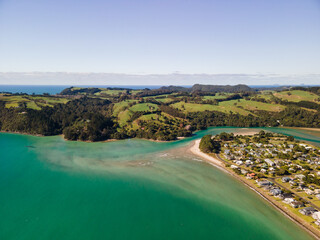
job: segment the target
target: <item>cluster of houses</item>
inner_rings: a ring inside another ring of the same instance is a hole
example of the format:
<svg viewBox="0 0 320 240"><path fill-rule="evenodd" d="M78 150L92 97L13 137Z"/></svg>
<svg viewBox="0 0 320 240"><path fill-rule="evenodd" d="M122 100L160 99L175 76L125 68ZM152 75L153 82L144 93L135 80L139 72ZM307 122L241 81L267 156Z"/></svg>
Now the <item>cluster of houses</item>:
<svg viewBox="0 0 320 240"><path fill-rule="evenodd" d="M286 144L278 140L273 143L264 144L247 141L247 143L236 143L232 141L225 143L222 149L224 158L232 162L233 163L229 166L240 174L244 175L248 179L256 179L256 183L261 187L268 191L270 195L280 199L285 203L294 208L302 208L298 211L304 215L312 217L317 225L320 226L320 212L315 208L307 206L302 202L298 200L294 197L294 193L283 192L282 189L272 182L265 178L259 178L259 173L268 174L274 177L277 177L277 170L281 169L281 167L286 166L290 175L286 176L280 175L282 183L289 183L291 188L295 188L306 193L311 198L320 199L320 186L313 184L306 184L305 181L306 175L305 171L308 170L313 177L320 177L320 171L315 170L320 168L320 150L303 143Z"/></svg>
<svg viewBox="0 0 320 240"><path fill-rule="evenodd" d="M224 143L223 154L224 158L233 162L232 168L236 169L242 166L250 169L256 172L260 172L264 174L274 175L276 174L276 170L281 168L281 166L288 166L289 173L295 173L304 172L306 166L310 169L320 167L320 152L319 150L305 144L291 144L287 145L283 143L274 144L250 143L245 143L237 144L232 142L230 143ZM297 145L299 149L303 148L306 153L293 150ZM290 153L291 159L286 158Z"/></svg>

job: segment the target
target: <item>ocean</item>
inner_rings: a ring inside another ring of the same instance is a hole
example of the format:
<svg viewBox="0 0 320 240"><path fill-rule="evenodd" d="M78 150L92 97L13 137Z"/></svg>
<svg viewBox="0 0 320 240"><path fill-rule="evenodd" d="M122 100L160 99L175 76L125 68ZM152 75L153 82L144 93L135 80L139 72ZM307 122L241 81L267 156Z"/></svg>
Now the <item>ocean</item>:
<svg viewBox="0 0 320 240"><path fill-rule="evenodd" d="M308 234L255 193L229 175L205 162L187 151L188 147L192 140L197 139L206 134L216 134L223 131L231 132L237 128L214 128L198 132L193 137L173 142L162 143L136 139L102 143L92 143L64 141L60 136L42 137L4 133L0 133L0 239L9 240L22 239L26 240L43 239L79 240L98 239L126 240L131 239L147 240L152 239L157 240L170 239L174 240L197 239L261 239L287 239L312 239ZM320 145L320 137L301 130L287 129L271 129L267 128Z"/></svg>

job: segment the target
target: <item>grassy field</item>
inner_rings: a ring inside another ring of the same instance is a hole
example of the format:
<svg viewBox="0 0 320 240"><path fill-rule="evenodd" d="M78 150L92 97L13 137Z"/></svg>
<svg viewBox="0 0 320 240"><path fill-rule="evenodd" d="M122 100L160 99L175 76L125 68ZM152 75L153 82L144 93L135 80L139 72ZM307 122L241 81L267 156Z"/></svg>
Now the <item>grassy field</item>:
<svg viewBox="0 0 320 240"><path fill-rule="evenodd" d="M128 110L123 111L118 114L118 120L120 127L125 126L132 115L132 112L127 109Z"/></svg>
<svg viewBox="0 0 320 240"><path fill-rule="evenodd" d="M268 111L277 112L281 111L285 109L285 106L277 104L272 104L260 102L242 99L240 100L232 100L219 103L219 106L225 106L223 107L232 106L238 106L242 107L246 110L252 111L259 110L263 110Z"/></svg>
<svg viewBox="0 0 320 240"><path fill-rule="evenodd" d="M108 95L118 95L126 92L126 90L113 90L105 89L101 89L101 92L95 93L95 95L107 94Z"/></svg>
<svg viewBox="0 0 320 240"><path fill-rule="evenodd" d="M170 105L173 107L183 111L184 112L189 112L208 111L217 111L226 113L230 113L231 110L234 113L238 113L242 115L247 115L251 113L234 105L229 103L231 101L226 101L228 102L223 102L218 105L201 104L189 103L180 102Z"/></svg>
<svg viewBox="0 0 320 240"><path fill-rule="evenodd" d="M134 100L125 100L127 101L118 102L120 103L115 103L113 109L113 116L118 116L118 114L122 111L124 111L127 107L128 109L129 103L133 102L137 102Z"/></svg>
<svg viewBox="0 0 320 240"><path fill-rule="evenodd" d="M174 101L174 99L170 98L156 98L158 99L154 99L157 100L158 102L169 103L170 103Z"/></svg>
<svg viewBox="0 0 320 240"><path fill-rule="evenodd" d="M207 104L203 104L189 103L179 102L171 105L171 107L176 108L185 112L189 112L206 111L218 111L218 106Z"/></svg>
<svg viewBox="0 0 320 240"><path fill-rule="evenodd" d="M164 120L163 116L162 115L154 114L146 114L148 115L144 115L140 117L134 121L133 120L132 127L134 130L140 128L138 123L139 119L141 121L153 121L159 123Z"/></svg>
<svg viewBox="0 0 320 240"><path fill-rule="evenodd" d="M141 104L137 104L129 108L130 111L151 111L158 110L159 108L156 104L150 103L139 103Z"/></svg>
<svg viewBox="0 0 320 240"><path fill-rule="evenodd" d="M94 94L98 96L101 95L105 94L107 95L116 96L120 94L121 96L121 94L126 92L128 90L117 90L102 88L99 89L102 91ZM130 90L128 91L132 94L136 94L142 91L140 90Z"/></svg>
<svg viewBox="0 0 320 240"><path fill-rule="evenodd" d="M230 111L234 113L238 113L242 115L247 115L251 113L249 111L263 110L268 111L278 112L281 111L285 109L285 106L280 105L276 104L271 104L241 99L242 100L233 100L220 102L219 105L200 104L179 102L171 105L172 107L177 108L185 112L189 112L206 111L206 110L211 111L218 111L226 113L229 113Z"/></svg>
<svg viewBox="0 0 320 240"><path fill-rule="evenodd" d="M56 104L60 103L64 104L70 101L70 100L66 98L50 97L34 96L29 96L30 99L35 100L40 100L44 101L48 104Z"/></svg>
<svg viewBox="0 0 320 240"><path fill-rule="evenodd" d="M159 109L157 105L156 104L148 103L142 103L134 105L131 107L127 109L129 102L127 101L123 102L122 102L115 104L114 108L114 112L113 115L117 117L119 121L119 125L122 126L126 125L131 116L132 116L133 112L139 111L143 111L147 112L157 110ZM148 118L148 117L153 114L149 114L144 118Z"/></svg>
<svg viewBox="0 0 320 240"><path fill-rule="evenodd" d="M0 96L0 101L4 101L6 102L5 106L7 107L5 108L15 107L13 108L18 107L22 104L26 104L27 107L32 109L39 110L42 108L40 107L48 106L52 107L55 104L61 103L64 104L68 102L69 100L65 98L61 98L40 96L30 96L18 95L20 96L14 95L10 95L6 96L2 94Z"/></svg>
<svg viewBox="0 0 320 240"><path fill-rule="evenodd" d="M281 99L290 101L294 102L305 101L317 102L316 100L320 97L315 94L310 92L298 90L292 90L294 91L290 91L278 92L274 93L274 97L275 96Z"/></svg>

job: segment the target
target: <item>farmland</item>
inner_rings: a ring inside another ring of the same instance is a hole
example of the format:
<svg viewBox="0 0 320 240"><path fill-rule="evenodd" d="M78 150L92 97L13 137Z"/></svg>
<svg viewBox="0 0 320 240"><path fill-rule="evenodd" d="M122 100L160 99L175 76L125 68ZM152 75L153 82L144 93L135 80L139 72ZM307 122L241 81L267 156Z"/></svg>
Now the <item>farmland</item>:
<svg viewBox="0 0 320 240"><path fill-rule="evenodd" d="M93 141L107 138L107 136L115 138L137 137L164 140L172 140L182 136L190 136L193 131L203 129L210 126L237 126L241 127L260 126L320 127L320 109L318 89L296 89L277 91L273 90L259 91L240 85L233 89L232 86L217 86L218 91L214 93L215 86L205 86L197 85L194 92L191 88L176 87L172 86L155 89L145 89L137 90L121 88L67 88L57 95L0 94L0 109L2 113L0 120L2 130L13 131L17 128L21 131L50 135L58 133L65 133L66 138L73 140L77 139L84 140L88 139ZM24 130L24 121L30 119L33 123L40 122L29 130ZM45 122L49 114L53 123ZM45 115L40 119L41 113ZM204 92L209 88L210 92Z"/></svg>

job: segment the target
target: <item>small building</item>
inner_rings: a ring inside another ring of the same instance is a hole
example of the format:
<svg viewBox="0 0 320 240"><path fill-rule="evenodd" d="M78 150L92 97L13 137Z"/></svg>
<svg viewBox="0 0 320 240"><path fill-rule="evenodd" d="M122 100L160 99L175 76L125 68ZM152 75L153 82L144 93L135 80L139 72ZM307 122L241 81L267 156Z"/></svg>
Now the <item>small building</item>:
<svg viewBox="0 0 320 240"><path fill-rule="evenodd" d="M295 208L303 207L305 205L301 202L297 201L294 201L290 203L290 207L291 205L294 209Z"/></svg>
<svg viewBox="0 0 320 240"><path fill-rule="evenodd" d="M254 173L248 173L247 175L247 179L253 179L254 178L256 174Z"/></svg>
<svg viewBox="0 0 320 240"><path fill-rule="evenodd" d="M274 166L275 165L274 162L269 159L265 159L265 162L270 166Z"/></svg>
<svg viewBox="0 0 320 240"><path fill-rule="evenodd" d="M262 187L266 186L270 186L274 184L273 183L267 180L261 180L263 181L256 180L257 184Z"/></svg>
<svg viewBox="0 0 320 240"><path fill-rule="evenodd" d="M303 180L305 177L306 176L302 174L298 174L294 176L300 180Z"/></svg>
<svg viewBox="0 0 320 240"><path fill-rule="evenodd" d="M320 220L320 212L318 211L317 211L312 214L312 218L314 218L316 220Z"/></svg>
<svg viewBox="0 0 320 240"><path fill-rule="evenodd" d="M243 169L241 169L241 174L245 175L249 172L247 170Z"/></svg>
<svg viewBox="0 0 320 240"><path fill-rule="evenodd" d="M287 204L289 204L295 201L295 199L291 197L286 197L288 198L284 198L283 202Z"/></svg>
<svg viewBox="0 0 320 240"><path fill-rule="evenodd" d="M239 167L235 165L231 165L231 167L230 165L231 169L239 169Z"/></svg>
<svg viewBox="0 0 320 240"><path fill-rule="evenodd" d="M230 150L226 149L225 151L224 149L224 153L227 155L231 154L230 153Z"/></svg>
<svg viewBox="0 0 320 240"><path fill-rule="evenodd" d="M268 171L265 169L261 169L260 172L265 173Z"/></svg>
<svg viewBox="0 0 320 240"><path fill-rule="evenodd" d="M282 190L278 188L274 188L269 191L273 196L276 196L282 194Z"/></svg>
<svg viewBox="0 0 320 240"><path fill-rule="evenodd" d="M245 163L249 165L252 165L254 163L250 160L246 160Z"/></svg>
<svg viewBox="0 0 320 240"><path fill-rule="evenodd" d="M306 194L311 195L315 193L310 189L308 188L304 190Z"/></svg>
<svg viewBox="0 0 320 240"><path fill-rule="evenodd" d="M299 210L300 213L304 215L309 216L316 212L317 210L312 207L306 207L304 208Z"/></svg>
<svg viewBox="0 0 320 240"><path fill-rule="evenodd" d="M240 161L236 161L237 166L238 165L242 165L243 163L243 161L239 160Z"/></svg>
<svg viewBox="0 0 320 240"><path fill-rule="evenodd" d="M282 179L281 179L283 183L288 182L292 179L289 177L282 177Z"/></svg>

